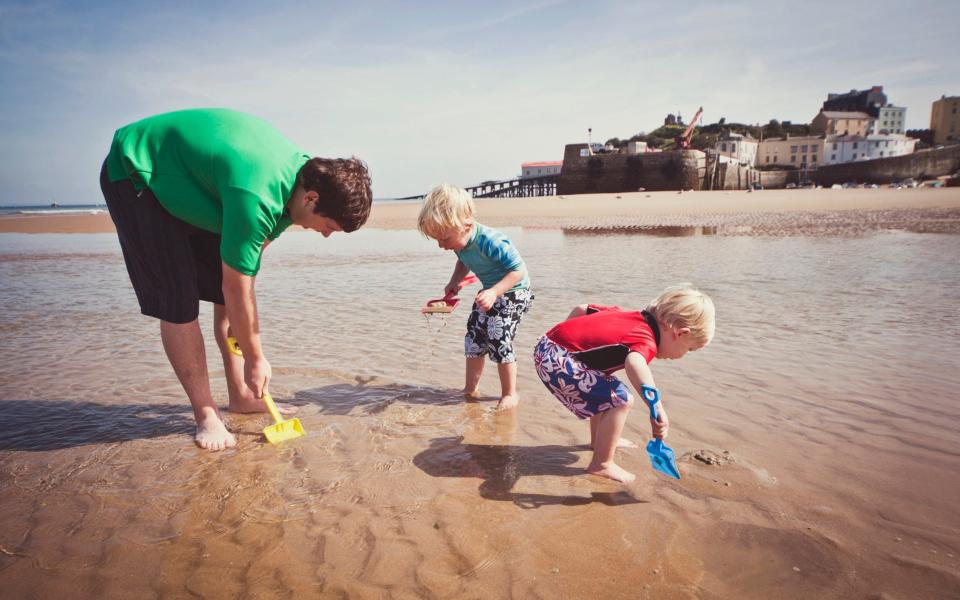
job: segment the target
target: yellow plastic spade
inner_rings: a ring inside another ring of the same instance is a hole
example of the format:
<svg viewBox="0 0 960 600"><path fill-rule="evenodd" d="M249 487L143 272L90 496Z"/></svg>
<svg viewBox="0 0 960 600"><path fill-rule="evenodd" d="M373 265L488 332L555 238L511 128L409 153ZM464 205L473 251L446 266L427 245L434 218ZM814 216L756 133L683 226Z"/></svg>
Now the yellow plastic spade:
<svg viewBox="0 0 960 600"><path fill-rule="evenodd" d="M264 428L263 432L268 442L272 444L277 444L284 441L305 435L305 431L297 417L289 420L284 420L281 415L269 393L264 392L262 397L269 411L275 422L274 424ZM228 347L231 352L239 356L243 355L235 337L229 336L227 340Z"/></svg>
<svg viewBox="0 0 960 600"><path fill-rule="evenodd" d="M238 342L236 338L232 336L228 336L227 339L228 348L230 352L238 356L243 356L242 350L240 348Z"/></svg>
<svg viewBox="0 0 960 600"><path fill-rule="evenodd" d="M275 422L275 424L265 427L263 432L268 442L272 444L276 444L305 435L305 432L298 418L294 418L289 420L284 420L281 415L269 393L264 392L262 397L269 411Z"/></svg>

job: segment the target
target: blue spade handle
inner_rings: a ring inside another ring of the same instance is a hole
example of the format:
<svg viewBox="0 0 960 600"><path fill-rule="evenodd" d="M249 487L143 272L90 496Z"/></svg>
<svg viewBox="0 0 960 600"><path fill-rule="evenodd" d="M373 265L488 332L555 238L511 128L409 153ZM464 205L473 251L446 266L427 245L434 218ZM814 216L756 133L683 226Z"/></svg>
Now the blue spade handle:
<svg viewBox="0 0 960 600"><path fill-rule="evenodd" d="M659 401L659 393L656 387L645 385L641 385L641 394L643 397L649 408L651 420L659 421L659 415L656 406Z"/></svg>

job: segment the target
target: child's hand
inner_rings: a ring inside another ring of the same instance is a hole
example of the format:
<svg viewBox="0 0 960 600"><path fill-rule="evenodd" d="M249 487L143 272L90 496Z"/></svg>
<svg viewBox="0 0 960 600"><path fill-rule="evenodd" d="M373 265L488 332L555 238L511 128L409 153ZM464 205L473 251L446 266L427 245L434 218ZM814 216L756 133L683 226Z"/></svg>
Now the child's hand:
<svg viewBox="0 0 960 600"><path fill-rule="evenodd" d="M650 420L653 437L662 439L667 438L669 426L669 419L661 401L657 406L657 410L660 420L658 421L651 418Z"/></svg>
<svg viewBox="0 0 960 600"><path fill-rule="evenodd" d="M490 310L497 299L496 293L491 289L484 289L478 293L475 300L478 307L485 312Z"/></svg>
<svg viewBox="0 0 960 600"><path fill-rule="evenodd" d="M446 297L453 297L457 295L460 289L459 282L449 282L444 289L444 293Z"/></svg>

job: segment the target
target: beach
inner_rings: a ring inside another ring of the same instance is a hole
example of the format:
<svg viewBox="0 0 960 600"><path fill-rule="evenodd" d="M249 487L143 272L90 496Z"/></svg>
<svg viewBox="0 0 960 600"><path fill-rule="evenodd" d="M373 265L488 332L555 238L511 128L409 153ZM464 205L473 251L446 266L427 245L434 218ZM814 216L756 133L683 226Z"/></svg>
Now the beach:
<svg viewBox="0 0 960 600"><path fill-rule="evenodd" d="M273 367L272 396L296 406L307 436L273 447L263 441L264 415L227 415L239 446L216 454L194 447L191 409L163 353L156 321L140 316L108 214L1 216L0 221L0 411L0 597L28 597L607 598L826 598L943 599L960 597L960 408L955 399L960 383L960 188L928 189L765 190L758 192L668 192L477 200L478 219L507 233L527 262L536 298L517 335L520 407L512 413L493 413L499 388L495 368L487 366L478 401L464 401L462 340L469 302L448 316L423 317L418 308L441 294L455 259L415 231L418 202L378 202L365 229L326 238L291 229L265 252L257 293L264 347ZM682 360L651 363L672 423L667 441L679 456L680 481L655 473L643 448L651 430L642 404L629 417L624 434L642 447L618 450L618 462L638 477L628 486L586 475L589 433L541 384L531 361L533 343L575 305L590 302L640 308L666 286L691 281L715 298L717 338ZM225 406L223 370L211 332L211 308L200 310L214 395Z"/></svg>

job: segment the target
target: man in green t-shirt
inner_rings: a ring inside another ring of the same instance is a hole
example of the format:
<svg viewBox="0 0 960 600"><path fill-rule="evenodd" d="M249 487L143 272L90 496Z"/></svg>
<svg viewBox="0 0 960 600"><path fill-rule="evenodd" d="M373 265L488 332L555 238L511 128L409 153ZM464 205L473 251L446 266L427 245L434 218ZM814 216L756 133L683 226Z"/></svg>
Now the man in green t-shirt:
<svg viewBox="0 0 960 600"><path fill-rule="evenodd" d="M218 450L235 445L235 438L225 427L210 390L203 340L197 319L200 299L214 303L214 333L224 362L231 412L265 412L262 396L271 378L271 368L261 348L254 285L263 250L291 224L318 231L326 238L334 231L353 232L368 219L372 199L370 175L361 160L310 158L264 120L227 109L193 109L157 115L117 129L101 173L101 187L120 240L126 266L143 314L161 319L161 338L167 355L192 404L197 425L196 444L205 449ZM244 357L229 352L227 335L236 337Z"/></svg>

